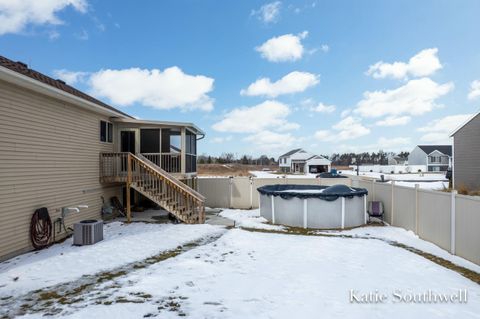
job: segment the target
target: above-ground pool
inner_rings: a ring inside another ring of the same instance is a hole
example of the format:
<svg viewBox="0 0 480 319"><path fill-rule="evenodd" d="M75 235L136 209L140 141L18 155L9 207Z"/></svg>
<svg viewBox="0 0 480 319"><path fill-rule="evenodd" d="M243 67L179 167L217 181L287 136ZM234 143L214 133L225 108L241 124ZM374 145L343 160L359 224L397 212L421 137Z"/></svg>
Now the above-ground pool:
<svg viewBox="0 0 480 319"><path fill-rule="evenodd" d="M267 185L257 189L260 194L260 215L275 224L280 224L298 227L311 228L330 229L361 226L366 223L367 214L366 209L366 198L368 191L362 188L355 188L344 185L325 186L311 185Z"/></svg>

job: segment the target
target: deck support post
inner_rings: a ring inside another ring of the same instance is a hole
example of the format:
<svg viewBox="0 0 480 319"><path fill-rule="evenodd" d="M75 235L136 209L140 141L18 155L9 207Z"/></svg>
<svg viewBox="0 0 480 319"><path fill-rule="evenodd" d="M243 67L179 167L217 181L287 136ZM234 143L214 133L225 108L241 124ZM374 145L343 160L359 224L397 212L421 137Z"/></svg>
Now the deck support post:
<svg viewBox="0 0 480 319"><path fill-rule="evenodd" d="M126 202L127 222L130 223L131 221L131 204L130 187L132 179L132 162L131 155L129 152L127 160L127 172L126 191L126 198L127 204Z"/></svg>

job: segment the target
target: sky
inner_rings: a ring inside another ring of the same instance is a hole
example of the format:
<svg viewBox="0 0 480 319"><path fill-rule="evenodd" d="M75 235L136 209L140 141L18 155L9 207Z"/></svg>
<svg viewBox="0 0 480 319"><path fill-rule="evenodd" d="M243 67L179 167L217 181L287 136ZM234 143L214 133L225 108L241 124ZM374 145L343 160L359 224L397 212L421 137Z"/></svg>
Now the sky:
<svg viewBox="0 0 480 319"><path fill-rule="evenodd" d="M140 119L193 122L207 133L199 143L199 154L219 155L223 153L277 156L299 146L315 154L373 151L411 151L416 144L452 143L448 134L480 109L480 1L444 1L440 0L404 1L243 1L181 0L159 1L65 0L0 0L0 55L27 63L29 67L64 81Z"/></svg>

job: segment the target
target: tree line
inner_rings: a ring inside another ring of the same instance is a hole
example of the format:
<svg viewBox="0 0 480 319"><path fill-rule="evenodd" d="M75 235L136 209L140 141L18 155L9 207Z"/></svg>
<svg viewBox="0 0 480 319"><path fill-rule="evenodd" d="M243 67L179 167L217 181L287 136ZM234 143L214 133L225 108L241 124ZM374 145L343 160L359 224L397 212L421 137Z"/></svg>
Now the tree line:
<svg viewBox="0 0 480 319"><path fill-rule="evenodd" d="M326 155L321 155L331 160L333 165L345 166L354 164L365 165L387 165L389 157L397 156L405 160L408 158L409 152L405 152L403 151L399 153L387 152L380 150L378 152L344 153L335 153L330 156ZM259 165L277 165L278 163L277 159L273 157L264 154L258 157L247 155L238 156L233 153L223 153L219 156L214 156L203 154L198 156L197 161L200 164L230 164Z"/></svg>

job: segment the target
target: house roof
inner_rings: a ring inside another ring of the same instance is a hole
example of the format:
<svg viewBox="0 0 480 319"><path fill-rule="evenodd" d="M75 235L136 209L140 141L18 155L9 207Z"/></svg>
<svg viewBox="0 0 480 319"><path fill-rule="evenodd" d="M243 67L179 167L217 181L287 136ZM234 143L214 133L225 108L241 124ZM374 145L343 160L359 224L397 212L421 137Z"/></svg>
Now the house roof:
<svg viewBox="0 0 480 319"><path fill-rule="evenodd" d="M299 149L295 149L288 152L280 156L279 158L286 157L287 157L302 150L301 148L297 148Z"/></svg>
<svg viewBox="0 0 480 319"><path fill-rule="evenodd" d="M60 80L54 79L46 75L32 69L28 68L28 66L21 62L16 62L0 55L0 66L30 78L47 85L75 96L109 110L120 114L128 118L133 118L133 117L103 102L98 100L91 96L66 84L66 83Z"/></svg>
<svg viewBox="0 0 480 319"><path fill-rule="evenodd" d="M480 115L480 111L471 116L463 123L454 130L449 136L452 137L462 128L478 116Z"/></svg>
<svg viewBox="0 0 480 319"><path fill-rule="evenodd" d="M423 150L426 154L429 154L437 150L443 154L451 156L452 154L452 146L450 145L418 145L419 148Z"/></svg>

